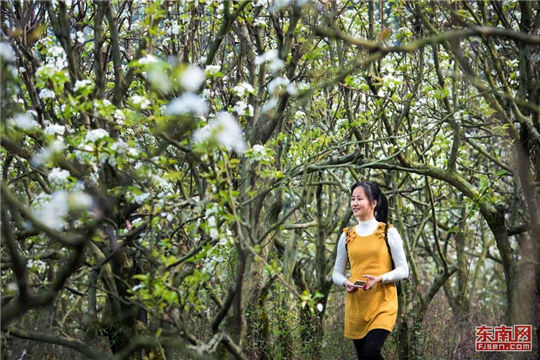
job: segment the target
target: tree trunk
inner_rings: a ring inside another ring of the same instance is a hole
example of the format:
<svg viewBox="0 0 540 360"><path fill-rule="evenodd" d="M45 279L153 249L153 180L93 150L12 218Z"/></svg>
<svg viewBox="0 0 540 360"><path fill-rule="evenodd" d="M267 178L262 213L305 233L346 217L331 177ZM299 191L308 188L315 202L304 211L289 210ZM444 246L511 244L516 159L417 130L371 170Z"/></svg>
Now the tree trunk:
<svg viewBox="0 0 540 360"><path fill-rule="evenodd" d="M323 336L322 321L321 317L316 314L312 313L308 306L303 306L300 311L301 343L301 354L305 357L309 357L313 360L322 360L322 344Z"/></svg>

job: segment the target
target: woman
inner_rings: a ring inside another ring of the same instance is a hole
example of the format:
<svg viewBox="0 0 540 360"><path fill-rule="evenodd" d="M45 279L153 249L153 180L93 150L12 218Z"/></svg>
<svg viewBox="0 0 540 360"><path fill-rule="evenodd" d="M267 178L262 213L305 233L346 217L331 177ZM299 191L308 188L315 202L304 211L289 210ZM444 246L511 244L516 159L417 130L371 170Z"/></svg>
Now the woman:
<svg viewBox="0 0 540 360"><path fill-rule="evenodd" d="M396 229L388 225L387 239L395 266L393 270L389 251L385 239L385 230L388 214L388 202L378 185L372 182L358 182L351 187L351 207L354 215L359 221L358 225L345 229L339 240L336 260L333 275L334 284L346 287L345 326L345 337L353 340L359 359L382 359L381 350L386 338L393 328L396 320L398 307L397 291L394 282L408 276L408 266L406 261L401 238ZM345 278L345 269L349 261L351 276ZM353 283L359 280L366 281L364 285Z"/></svg>

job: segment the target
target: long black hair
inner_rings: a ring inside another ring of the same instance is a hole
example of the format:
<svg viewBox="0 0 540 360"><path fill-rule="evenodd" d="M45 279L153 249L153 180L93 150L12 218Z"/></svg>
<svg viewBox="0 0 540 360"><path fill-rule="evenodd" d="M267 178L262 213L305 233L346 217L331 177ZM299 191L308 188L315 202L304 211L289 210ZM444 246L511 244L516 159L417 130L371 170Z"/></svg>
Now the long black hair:
<svg viewBox="0 0 540 360"><path fill-rule="evenodd" d="M377 200L377 204L375 208L375 218L377 221L387 223L388 221L388 201L386 197L377 184L373 182L357 182L351 186L351 196L356 187L362 187L370 203Z"/></svg>

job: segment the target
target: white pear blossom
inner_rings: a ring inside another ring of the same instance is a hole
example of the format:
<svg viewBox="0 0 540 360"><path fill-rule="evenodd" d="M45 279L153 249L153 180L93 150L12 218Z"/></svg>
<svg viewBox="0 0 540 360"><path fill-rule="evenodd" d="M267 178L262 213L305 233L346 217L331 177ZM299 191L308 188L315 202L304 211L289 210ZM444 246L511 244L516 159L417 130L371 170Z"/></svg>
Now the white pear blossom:
<svg viewBox="0 0 540 360"><path fill-rule="evenodd" d="M162 211L161 216L169 221L173 221L174 219L174 218L173 214L165 212L163 212Z"/></svg>
<svg viewBox="0 0 540 360"><path fill-rule="evenodd" d="M171 184L170 182L165 180L162 176L159 176L155 174L151 176L152 182L152 184L155 186L168 191L169 190L171 190Z"/></svg>
<svg viewBox="0 0 540 360"><path fill-rule="evenodd" d="M254 89L252 85L246 82L243 82L239 84L233 87L233 93L238 96L244 96L247 94L245 93L254 94Z"/></svg>
<svg viewBox="0 0 540 360"><path fill-rule="evenodd" d="M15 78L19 76L18 71L16 67L12 65L8 65L7 68L7 72L8 70L13 78ZM17 101L20 103L23 103L21 98L20 97Z"/></svg>
<svg viewBox="0 0 540 360"><path fill-rule="evenodd" d="M18 285L14 282L11 282L7 284L7 290L11 291L12 292L17 292L19 289ZM25 356L26 354L26 349L25 349L22 354L23 355Z"/></svg>
<svg viewBox="0 0 540 360"><path fill-rule="evenodd" d="M90 195L86 193L81 191L77 191L70 194L68 199L69 201L69 205L71 209L86 210L90 209L93 205L93 199Z"/></svg>
<svg viewBox="0 0 540 360"><path fill-rule="evenodd" d="M163 67L158 65L156 65L151 67L147 73L148 78L154 88L164 93L168 93L171 89L172 85L168 75ZM149 106L149 101L148 104ZM141 107L142 109L142 104Z"/></svg>
<svg viewBox="0 0 540 360"><path fill-rule="evenodd" d="M216 204L213 204L211 208L206 209L205 215L206 215L210 232L210 234L211 238L216 239L219 237L219 233L217 228L217 224L215 214L217 214L218 209Z"/></svg>
<svg viewBox="0 0 540 360"><path fill-rule="evenodd" d="M324 307L322 303L318 303L317 306L316 305L318 311L321 312L323 311Z"/></svg>
<svg viewBox="0 0 540 360"><path fill-rule="evenodd" d="M178 35L180 30L180 28L177 21L175 20L174 19L171 23L171 26L166 29L166 33L170 35L172 34L174 35Z"/></svg>
<svg viewBox="0 0 540 360"><path fill-rule="evenodd" d="M277 49L273 49L261 55L256 57L255 62L256 65L260 65L266 62L269 62L268 68L272 73L276 73L284 67L284 62L283 60L279 58Z"/></svg>
<svg viewBox="0 0 540 360"><path fill-rule="evenodd" d="M268 156L269 155L266 148L262 145L258 144L255 144L250 150L252 160L259 161L265 160Z"/></svg>
<svg viewBox="0 0 540 360"><path fill-rule="evenodd" d="M122 125L125 119L125 116L121 109L116 109L113 115L114 119L118 121L116 122L121 125Z"/></svg>
<svg viewBox="0 0 540 360"><path fill-rule="evenodd" d="M400 84L400 79L392 75L388 75L384 77L383 81L383 85L389 87L387 88L392 89L395 87Z"/></svg>
<svg viewBox="0 0 540 360"><path fill-rule="evenodd" d="M37 119L37 112L35 110L31 109L29 110L27 110L26 113L29 117L30 116L35 119L36 117Z"/></svg>
<svg viewBox="0 0 540 360"><path fill-rule="evenodd" d="M136 195L134 196L134 200L137 204L141 204L145 201L150 197L150 194L148 193L141 193L143 194Z"/></svg>
<svg viewBox="0 0 540 360"><path fill-rule="evenodd" d="M266 149L263 145L257 144L256 144L252 147L252 151L254 155L266 156Z"/></svg>
<svg viewBox="0 0 540 360"><path fill-rule="evenodd" d="M76 41L81 44L85 42L85 40L84 33L81 31L77 31L76 34Z"/></svg>
<svg viewBox="0 0 540 360"><path fill-rule="evenodd" d="M85 141L88 142L94 142L109 136L109 134L106 130L102 129L95 129L88 131L85 137Z"/></svg>
<svg viewBox="0 0 540 360"><path fill-rule="evenodd" d="M269 61L269 60L274 58L278 56L278 51L275 49L273 49L263 54L256 57L255 59L255 63L256 65L260 65L265 62Z"/></svg>
<svg viewBox="0 0 540 360"><path fill-rule="evenodd" d="M281 70L284 66L284 61L278 58L275 58L269 63L268 68L272 74L275 74Z"/></svg>
<svg viewBox="0 0 540 360"><path fill-rule="evenodd" d="M248 104L243 101L240 101L236 103L233 109L235 111L240 115L253 116L253 106L250 104Z"/></svg>
<svg viewBox="0 0 540 360"><path fill-rule="evenodd" d="M47 265L44 261L37 259L29 259L26 265L27 268L37 268L41 270L45 270Z"/></svg>
<svg viewBox="0 0 540 360"><path fill-rule="evenodd" d="M206 88L202 91L201 97L204 99L208 100L210 98L211 94L211 93L210 89Z"/></svg>
<svg viewBox="0 0 540 360"><path fill-rule="evenodd" d="M296 85L293 83L289 83L286 88L286 90L289 95L293 95L293 96L298 94L298 91Z"/></svg>
<svg viewBox="0 0 540 360"><path fill-rule="evenodd" d="M43 204L42 208L38 210L36 214L41 222L48 227L57 230L61 230L64 226L64 219L67 214L69 210L68 201L68 196L67 192L63 191L57 191L52 194L51 199L47 203Z"/></svg>
<svg viewBox="0 0 540 360"><path fill-rule="evenodd" d="M85 88L93 84L94 83L90 80L86 79L82 80L77 80L75 83L73 90L76 92L81 89Z"/></svg>
<svg viewBox="0 0 540 360"><path fill-rule="evenodd" d="M265 19L261 17L257 17L253 23L256 26L258 26L262 28L266 28L266 21ZM262 0L258 0L260 1Z"/></svg>
<svg viewBox="0 0 540 360"><path fill-rule="evenodd" d="M128 150L128 155L133 156L131 157L135 157L139 156L139 150L135 149L137 148L129 147Z"/></svg>
<svg viewBox="0 0 540 360"><path fill-rule="evenodd" d="M144 110L145 109L151 104L149 100L146 97L138 95L135 95L131 97L131 102L135 105L139 107Z"/></svg>
<svg viewBox="0 0 540 360"><path fill-rule="evenodd" d="M284 66L284 61L281 59L276 57L269 63L268 68L270 71L270 72L274 74L280 71Z"/></svg>
<svg viewBox="0 0 540 360"><path fill-rule="evenodd" d="M68 181L68 177L70 176L70 172L67 170L62 169L58 168L53 168L49 173L47 177L50 182L54 185L63 185L67 183Z"/></svg>
<svg viewBox="0 0 540 360"><path fill-rule="evenodd" d="M273 6L269 9L271 13L277 12L278 11L285 7L286 7L294 3L294 1L292 0L273 0Z"/></svg>
<svg viewBox="0 0 540 360"><path fill-rule="evenodd" d="M63 69L67 67L67 58L63 48L60 46L52 46L48 48L47 55L48 55L47 62L47 66L53 69L58 70Z"/></svg>
<svg viewBox="0 0 540 360"><path fill-rule="evenodd" d="M287 78L281 77L276 77L278 78L274 78L268 85L268 90L270 94L275 94L278 89L282 86L287 86L291 83L290 82Z"/></svg>
<svg viewBox="0 0 540 360"><path fill-rule="evenodd" d="M62 230L65 224L65 218L71 208L79 210L90 209L93 203L92 197L82 191L78 191L71 193L64 191L56 191L51 195L49 200L42 203L35 213L39 220L45 225L56 230Z"/></svg>
<svg viewBox="0 0 540 360"><path fill-rule="evenodd" d="M39 124L27 114L19 113L14 116L11 122L14 126L20 129L25 130L29 130L39 128Z"/></svg>
<svg viewBox="0 0 540 360"><path fill-rule="evenodd" d="M180 97L173 100L166 108L164 112L167 115L179 115L188 113L192 113L198 116L205 116L208 112L208 105L206 101L197 95L192 93L183 93Z"/></svg>
<svg viewBox="0 0 540 360"><path fill-rule="evenodd" d="M138 63L142 65L157 63L159 60L155 56L151 54L148 54L138 60Z"/></svg>
<svg viewBox="0 0 540 360"><path fill-rule="evenodd" d="M296 87L298 91L304 91L309 89L310 87L311 86L307 83L302 81L296 83Z"/></svg>
<svg viewBox="0 0 540 360"><path fill-rule="evenodd" d="M110 149L116 152L121 153L126 153L128 148L128 144L122 139L119 139L113 143L114 144L110 145Z"/></svg>
<svg viewBox="0 0 540 360"><path fill-rule="evenodd" d="M65 131L66 130L64 126L59 124L51 124L47 126L44 131L46 134L53 135L64 135Z"/></svg>
<svg viewBox="0 0 540 360"><path fill-rule="evenodd" d="M229 244L233 241L231 239L225 236L223 236L219 238L218 244L222 246L224 246ZM218 236L219 235L216 235L216 239ZM212 230L209 231L212 232Z"/></svg>
<svg viewBox="0 0 540 360"><path fill-rule="evenodd" d="M209 65L205 68L204 72L207 77L211 77L215 76L220 72L220 68L222 68L218 65Z"/></svg>
<svg viewBox="0 0 540 360"><path fill-rule="evenodd" d="M205 78L204 72L196 65L190 65L180 74L179 79L180 83L185 90L193 92L199 89Z"/></svg>
<svg viewBox="0 0 540 360"><path fill-rule="evenodd" d="M261 110L261 111L263 114L268 112L274 110L278 103L277 99L276 99L272 97L272 98L267 101L263 106Z"/></svg>
<svg viewBox="0 0 540 360"><path fill-rule="evenodd" d="M11 45L5 42L0 42L0 58L4 59L6 61L12 62L16 60L16 57Z"/></svg>
<svg viewBox="0 0 540 360"><path fill-rule="evenodd" d="M55 94L54 91L50 89L45 88L40 91L39 96L42 100L43 99L55 98Z"/></svg>
<svg viewBox="0 0 540 360"><path fill-rule="evenodd" d="M36 69L35 74L38 79L48 79L50 73L54 71L50 66L45 65L41 65Z"/></svg>
<svg viewBox="0 0 540 360"><path fill-rule="evenodd" d="M220 112L216 118L209 122L209 124L198 130L194 133L193 137L194 143L203 143L211 140L215 140L221 145L228 149L232 149L238 153L243 153L246 148L242 133L242 129L236 120L231 114L224 112Z"/></svg>
<svg viewBox="0 0 540 360"><path fill-rule="evenodd" d="M48 50L48 55L56 57L59 57L63 55L64 53L64 51L62 47L58 46L51 46Z"/></svg>
<svg viewBox="0 0 540 360"><path fill-rule="evenodd" d="M49 146L44 148L37 154L33 157L31 162L35 166L40 166L44 164L51 159L51 157L57 154L62 152L65 148L65 144L61 141L55 139Z"/></svg>
<svg viewBox="0 0 540 360"><path fill-rule="evenodd" d="M172 34L177 35L179 34L179 30L180 30L178 23L175 21L174 21L172 26L171 29Z"/></svg>

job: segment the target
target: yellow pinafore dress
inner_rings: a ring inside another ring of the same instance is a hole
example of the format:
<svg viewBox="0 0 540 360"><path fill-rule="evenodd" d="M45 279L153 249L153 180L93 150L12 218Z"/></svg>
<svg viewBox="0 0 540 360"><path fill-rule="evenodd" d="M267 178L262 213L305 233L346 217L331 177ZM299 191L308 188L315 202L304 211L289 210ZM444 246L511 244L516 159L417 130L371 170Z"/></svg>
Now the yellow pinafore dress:
<svg viewBox="0 0 540 360"><path fill-rule="evenodd" d="M396 322L398 307L397 289L393 283L378 283L370 290L366 291L360 288L355 292L346 294L344 337L351 339L360 339L366 336L369 331L375 329L385 329L391 332ZM384 236L384 223L379 223L374 233L367 236L359 236L353 227L344 229L346 235L346 244L348 255L351 275L349 279L353 283L357 280L366 280L363 275L381 275L391 271L391 260Z"/></svg>

